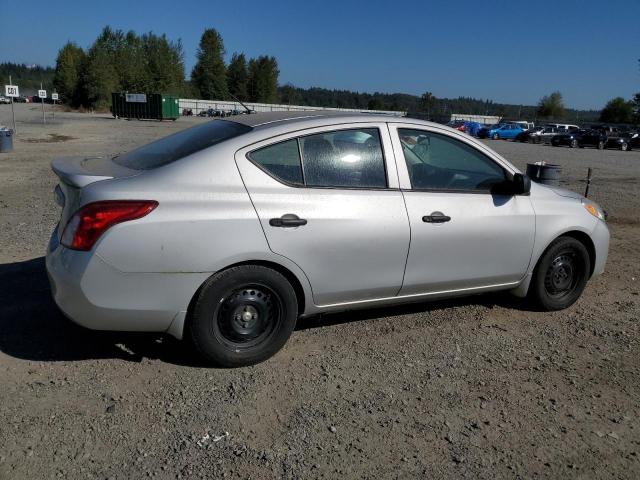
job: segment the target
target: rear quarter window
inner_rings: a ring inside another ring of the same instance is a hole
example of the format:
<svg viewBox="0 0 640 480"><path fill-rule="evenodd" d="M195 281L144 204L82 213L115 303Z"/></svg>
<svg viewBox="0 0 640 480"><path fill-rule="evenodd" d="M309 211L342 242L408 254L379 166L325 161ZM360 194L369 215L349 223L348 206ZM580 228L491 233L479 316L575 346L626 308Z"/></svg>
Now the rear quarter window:
<svg viewBox="0 0 640 480"><path fill-rule="evenodd" d="M113 162L128 168L138 170L149 170L163 166L219 143L251 131L251 127L230 121L220 120L214 120L206 123L189 128L140 147L130 152L115 157Z"/></svg>
<svg viewBox="0 0 640 480"><path fill-rule="evenodd" d="M249 159L255 164L277 179L285 183L297 185L303 185L304 183L298 144L297 139L293 139L262 148L249 154Z"/></svg>

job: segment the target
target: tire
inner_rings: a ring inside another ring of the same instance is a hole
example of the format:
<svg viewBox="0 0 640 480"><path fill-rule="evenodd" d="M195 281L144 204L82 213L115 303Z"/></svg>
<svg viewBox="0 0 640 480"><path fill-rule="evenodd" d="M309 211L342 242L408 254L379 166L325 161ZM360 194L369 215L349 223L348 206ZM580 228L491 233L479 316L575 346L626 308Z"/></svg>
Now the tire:
<svg viewBox="0 0 640 480"><path fill-rule="evenodd" d="M628 149L628 144L625 142L623 142L620 146L621 151L627 151Z"/></svg>
<svg viewBox="0 0 640 480"><path fill-rule="evenodd" d="M599 141L597 145L597 149L599 150L603 150L605 147L605 143L603 141Z"/></svg>
<svg viewBox="0 0 640 480"><path fill-rule="evenodd" d="M272 269L256 265L243 265L219 272L208 279L198 293L188 320L186 337L190 341L198 355L207 363L223 367L237 367L255 364L270 358L282 348L295 328L298 314L298 305L296 295L292 286L284 276Z"/></svg>
<svg viewBox="0 0 640 480"><path fill-rule="evenodd" d="M562 236L557 239L548 247L539 260L534 270L528 294L530 300L534 306L543 311L553 311L568 308L579 298L584 289L590 274L591 262L586 247L579 241L571 237Z"/></svg>
<svg viewBox="0 0 640 480"><path fill-rule="evenodd" d="M577 148L579 145L577 140L576 139L572 139L570 143L570 147L573 148Z"/></svg>
<svg viewBox="0 0 640 480"><path fill-rule="evenodd" d="M498 134L496 133L494 133L492 137L493 140L498 140L500 138Z"/></svg>
<svg viewBox="0 0 640 480"><path fill-rule="evenodd" d="M533 137L529 137L528 139L528 143L533 144L535 143L535 139Z"/></svg>

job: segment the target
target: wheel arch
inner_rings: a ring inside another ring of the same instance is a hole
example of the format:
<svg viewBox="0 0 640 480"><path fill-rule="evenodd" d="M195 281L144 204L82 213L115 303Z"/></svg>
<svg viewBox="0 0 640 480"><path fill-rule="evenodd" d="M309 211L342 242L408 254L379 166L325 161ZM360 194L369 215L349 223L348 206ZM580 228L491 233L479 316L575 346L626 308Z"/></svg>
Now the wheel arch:
<svg viewBox="0 0 640 480"><path fill-rule="evenodd" d="M529 270L519 285L510 292L514 295L523 298L527 296L534 271L543 255L556 240L563 237L569 237L575 239L584 245L589 256L590 266L589 278L593 277L596 259L596 251L594 243L588 233L580 230L569 230L558 234L551 239L539 253L535 258L535 261L530 264Z"/></svg>
<svg viewBox="0 0 640 480"><path fill-rule="evenodd" d="M594 243L590 236L586 233L582 231L576 230L571 230L560 235L553 239L553 241L546 247L544 251L548 249L550 244L554 241L563 236L573 238L575 239L584 245L589 255L590 265L589 279L593 274L594 270L596 261L596 252Z"/></svg>
<svg viewBox="0 0 640 480"><path fill-rule="evenodd" d="M292 286L296 295L296 299L298 304L298 316L302 315L306 309L307 300L305 290L301 282L295 274L288 268L276 262L267 260L246 260L230 264L214 272L203 282L200 285L194 293L189 303L187 311L187 318L189 318L196 300L204 285L208 280L212 276L231 268L246 265L258 265L273 269L284 276Z"/></svg>

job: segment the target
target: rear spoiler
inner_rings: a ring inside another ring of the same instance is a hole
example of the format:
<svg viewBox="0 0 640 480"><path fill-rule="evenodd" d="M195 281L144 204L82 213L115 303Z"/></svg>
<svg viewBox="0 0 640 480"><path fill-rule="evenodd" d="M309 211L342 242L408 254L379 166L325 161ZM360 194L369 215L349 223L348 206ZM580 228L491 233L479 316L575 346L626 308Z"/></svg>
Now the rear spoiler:
<svg viewBox="0 0 640 480"><path fill-rule="evenodd" d="M68 185L81 188L92 183L117 177L129 176L139 172L134 171L119 165L114 162L109 158L99 157L68 157L64 158L54 159L51 164L52 171L59 177L61 181Z"/></svg>

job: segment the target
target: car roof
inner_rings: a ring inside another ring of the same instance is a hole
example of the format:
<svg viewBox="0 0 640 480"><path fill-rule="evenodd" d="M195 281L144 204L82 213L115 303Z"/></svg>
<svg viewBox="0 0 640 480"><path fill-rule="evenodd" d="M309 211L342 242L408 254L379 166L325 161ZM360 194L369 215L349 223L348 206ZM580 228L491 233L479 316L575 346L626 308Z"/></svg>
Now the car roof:
<svg viewBox="0 0 640 480"><path fill-rule="evenodd" d="M263 128L271 126L279 126L287 124L301 123L308 120L338 120L342 122L363 122L386 121L398 118L392 115L355 112L346 112L324 111L321 110L317 111L282 111L270 112L242 115L226 120L231 121L255 128Z"/></svg>

